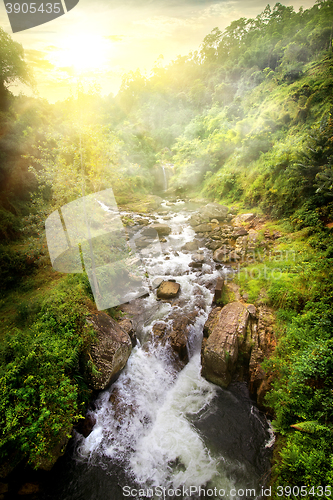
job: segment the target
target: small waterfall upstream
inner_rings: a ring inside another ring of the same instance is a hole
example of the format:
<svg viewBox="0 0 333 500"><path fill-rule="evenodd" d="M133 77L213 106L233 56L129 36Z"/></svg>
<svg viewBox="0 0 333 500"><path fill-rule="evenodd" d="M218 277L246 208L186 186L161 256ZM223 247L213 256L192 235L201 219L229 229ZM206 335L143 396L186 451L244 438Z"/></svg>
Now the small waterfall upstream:
<svg viewBox="0 0 333 500"><path fill-rule="evenodd" d="M162 164L161 169L162 167L163 177L163 192L165 192L166 191L168 187L167 178L165 168Z"/></svg>
<svg viewBox="0 0 333 500"><path fill-rule="evenodd" d="M185 243L193 240L195 233L186 221L190 215L182 201L172 205L172 212L156 217L155 222L167 223L173 229L162 245L162 254L156 259L148 255L144 261L151 281L157 277L176 280L181 285L181 294L175 303L157 301L154 290L145 298L139 299L141 311L137 334L139 340L118 380L108 389L101 393L95 402L93 413L97 423L87 439L76 433L74 450L67 454L57 478L43 498L53 500L117 500L147 496L153 498L200 498L206 492L210 498L261 498L260 491L269 468L270 431L267 421L252 403L244 383L231 384L230 390L224 390L201 378L200 352L203 327L211 307L213 283L225 270L215 268L211 252L203 246L199 251L206 256L201 270L190 268L191 254L180 250ZM188 350L189 363L180 371L172 358L168 346L157 345L149 341L153 325L158 321L169 323L178 315L185 315L193 312L197 314L190 331ZM164 204L164 209L170 208L170 204Z"/></svg>

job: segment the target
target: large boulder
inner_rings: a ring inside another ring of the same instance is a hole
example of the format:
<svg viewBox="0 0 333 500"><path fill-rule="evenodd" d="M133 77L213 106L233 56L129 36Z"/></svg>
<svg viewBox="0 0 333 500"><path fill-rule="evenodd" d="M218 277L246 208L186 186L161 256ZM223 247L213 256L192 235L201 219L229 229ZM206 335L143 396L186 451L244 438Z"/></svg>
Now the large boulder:
<svg viewBox="0 0 333 500"><path fill-rule="evenodd" d="M158 209L163 201L164 200L160 197L156 195L150 195L148 204L150 208L154 210L154 209Z"/></svg>
<svg viewBox="0 0 333 500"><path fill-rule="evenodd" d="M211 220L214 219L221 221L225 220L227 216L229 210L227 206L220 205L217 203L210 203L201 209L201 215L205 218L207 218Z"/></svg>
<svg viewBox="0 0 333 500"><path fill-rule="evenodd" d="M160 236L166 236L170 234L171 233L171 229L167 224L155 223L156 224L152 224L144 229L142 233L145 237L146 236L153 238L156 236L156 231L159 237Z"/></svg>
<svg viewBox="0 0 333 500"><path fill-rule="evenodd" d="M90 351L90 355L93 362L100 375L91 377L91 387L96 390L104 390L110 383L116 379L120 372L124 367L131 352L132 346L131 337L118 325L119 324L104 312L99 312L92 315L87 319L87 323L93 326L97 339L91 346Z"/></svg>
<svg viewBox="0 0 333 500"><path fill-rule="evenodd" d="M189 251L189 252L198 250L199 246L199 242L197 240L193 240L193 241L185 243L181 248L182 251Z"/></svg>
<svg viewBox="0 0 333 500"><path fill-rule="evenodd" d="M96 423L96 419L94 415L92 413L88 412L83 420L80 420L76 427L75 426L76 431L83 435L86 439L89 436L93 429Z"/></svg>
<svg viewBox="0 0 333 500"><path fill-rule="evenodd" d="M205 247L214 251L221 247L221 241L210 241L205 244Z"/></svg>
<svg viewBox="0 0 333 500"><path fill-rule="evenodd" d="M231 246L223 245L225 246L219 248L215 251L213 255L213 259L215 262L222 263L230 263L238 261L241 258L237 251L233 250Z"/></svg>
<svg viewBox="0 0 333 500"><path fill-rule="evenodd" d="M193 226L197 226L203 222L204 222L204 220L202 216L200 214L196 213L194 215L193 213L188 221L189 223L193 228Z"/></svg>
<svg viewBox="0 0 333 500"><path fill-rule="evenodd" d="M176 313L168 318L170 321L166 322L160 321L155 323L152 330L152 338L154 342L164 345L168 344L171 348L173 352L181 362L186 363L188 362L188 351L187 346L190 329L190 325L194 323L195 319L198 314L198 310L195 310L185 315L179 315Z"/></svg>
<svg viewBox="0 0 333 500"><path fill-rule="evenodd" d="M216 308L211 312L205 325L204 332L208 338L204 338L202 346L201 356L202 360L202 375L208 380L222 387L226 388L229 384L236 367L239 349L245 341L247 328L249 317L249 313L244 305L239 302L232 302L221 308Z"/></svg>
<svg viewBox="0 0 333 500"><path fill-rule="evenodd" d="M206 260L206 258L204 254L200 253L195 253L197 254L192 255L192 259L195 263L196 262L203 264Z"/></svg>
<svg viewBox="0 0 333 500"><path fill-rule="evenodd" d="M61 456L64 455L67 445L71 437L72 432L73 428L71 424L65 428L61 429L58 435L56 444L49 450L47 456L42 456L34 461L33 464L34 467L45 471L50 471Z"/></svg>
<svg viewBox="0 0 333 500"><path fill-rule="evenodd" d="M119 326L128 334L131 339L132 347L135 347L137 343L137 339L135 330L133 322L130 318L125 318L119 321L118 322Z"/></svg>
<svg viewBox="0 0 333 500"><path fill-rule="evenodd" d="M168 299L175 298L178 294L180 290L180 284L172 281L163 281L157 290L157 298L162 299Z"/></svg>
<svg viewBox="0 0 333 500"><path fill-rule="evenodd" d="M232 234L232 237L235 238L235 239L248 234L248 232L245 228L239 227L235 227L235 228Z"/></svg>
<svg viewBox="0 0 333 500"><path fill-rule="evenodd" d="M236 217L232 219L232 222L234 226L237 226L243 223L247 223L253 220L255 216L253 213L248 213L246 214L240 214L236 216Z"/></svg>
<svg viewBox="0 0 333 500"><path fill-rule="evenodd" d="M222 277L218 277L215 287L213 302L213 303L217 303L217 301L222 299L222 294L224 286L224 278Z"/></svg>
<svg viewBox="0 0 333 500"><path fill-rule="evenodd" d="M194 231L197 233L202 233L209 232L213 231L213 226L211 224L203 223L204 224L199 224L199 225L194 227Z"/></svg>

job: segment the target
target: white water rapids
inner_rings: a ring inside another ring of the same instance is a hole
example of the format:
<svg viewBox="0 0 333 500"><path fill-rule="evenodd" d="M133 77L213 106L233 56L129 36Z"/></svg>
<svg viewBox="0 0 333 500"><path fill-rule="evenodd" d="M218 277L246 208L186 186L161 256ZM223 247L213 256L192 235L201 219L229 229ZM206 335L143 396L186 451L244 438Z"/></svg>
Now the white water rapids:
<svg viewBox="0 0 333 500"><path fill-rule="evenodd" d="M261 477L267 470L268 459L265 450L269 435L267 423L250 401L244 385L238 393L222 390L201 377L200 351L203 327L211 307L213 294L207 287L226 271L222 269L217 270L212 259L212 252L204 247L204 240L199 251L205 255L205 263L200 270L188 267L193 254L181 251L181 246L195 238L195 233L186 221L191 214L182 211L182 201L172 206L179 212L169 212L165 220L161 214L154 222L167 223L173 229L162 245L162 255L156 259L146 255L144 261L151 283L157 276L166 280L173 278L182 286L179 300L172 304L156 300L156 291L151 291L147 298L141 299L142 317L138 334L139 341L117 381L99 395L93 412L96 422L93 431L86 439L77 433L73 464L90 471L103 469L104 474L114 474L115 467L123 472L117 477L118 489L130 484L137 488L164 487L168 488L197 487L224 489L230 498L248 498L242 495L229 495L229 491L251 488L256 488L256 498L260 496ZM179 372L167 346L157 346L148 341L153 325L158 321L171 322L175 314L183 315L197 310L195 321L190 328L188 351L189 363ZM88 493L90 485L84 488L72 480L76 492L61 497L68 499L102 500L116 498L114 494L107 496L101 485L95 487L93 495ZM120 493L117 498L125 498Z"/></svg>

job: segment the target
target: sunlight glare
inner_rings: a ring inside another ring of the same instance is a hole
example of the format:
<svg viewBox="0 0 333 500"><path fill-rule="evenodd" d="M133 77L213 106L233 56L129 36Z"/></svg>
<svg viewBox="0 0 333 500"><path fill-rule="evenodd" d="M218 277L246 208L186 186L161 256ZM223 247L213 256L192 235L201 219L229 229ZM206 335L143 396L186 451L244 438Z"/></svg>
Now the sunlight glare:
<svg viewBox="0 0 333 500"><path fill-rule="evenodd" d="M101 36L87 33L88 34L80 34L69 36L60 43L59 50L54 53L54 63L59 67L73 67L76 72L80 73L105 68L109 56L110 46L110 42Z"/></svg>

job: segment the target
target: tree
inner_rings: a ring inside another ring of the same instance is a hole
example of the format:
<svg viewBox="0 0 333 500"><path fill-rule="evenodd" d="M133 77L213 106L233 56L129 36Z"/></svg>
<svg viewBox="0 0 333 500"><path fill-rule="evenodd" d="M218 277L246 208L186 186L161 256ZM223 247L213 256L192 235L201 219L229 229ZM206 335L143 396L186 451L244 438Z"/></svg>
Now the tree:
<svg viewBox="0 0 333 500"><path fill-rule="evenodd" d="M7 107L9 94L8 86L16 80L29 84L30 80L28 68L24 59L24 51L22 46L17 42L13 41L9 35L0 27L0 111L5 109Z"/></svg>

